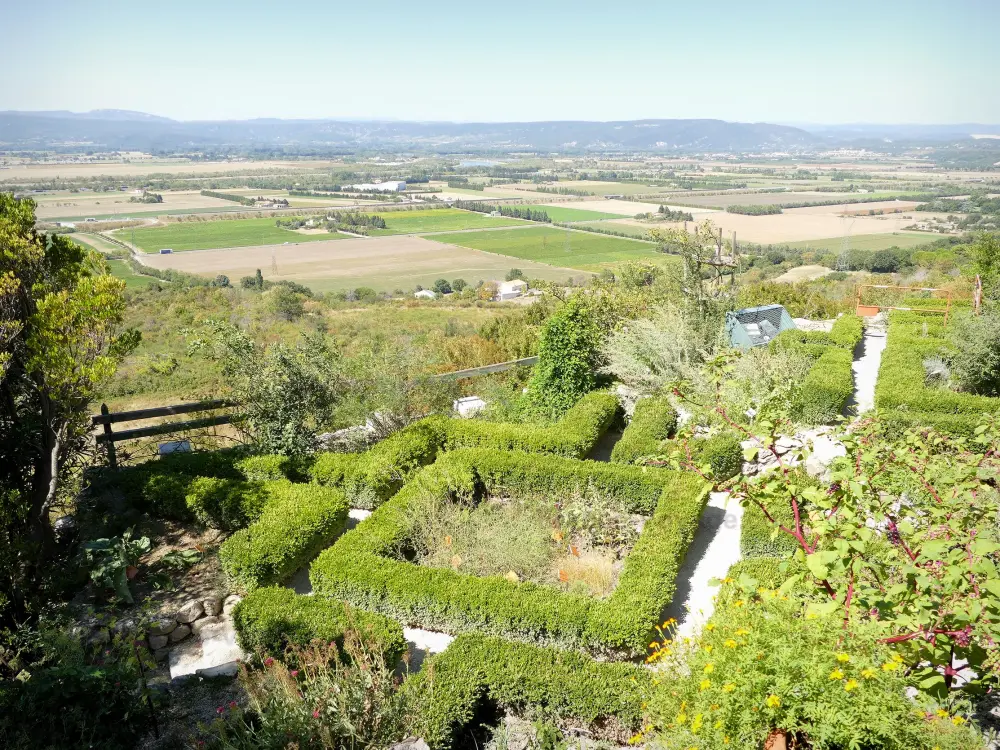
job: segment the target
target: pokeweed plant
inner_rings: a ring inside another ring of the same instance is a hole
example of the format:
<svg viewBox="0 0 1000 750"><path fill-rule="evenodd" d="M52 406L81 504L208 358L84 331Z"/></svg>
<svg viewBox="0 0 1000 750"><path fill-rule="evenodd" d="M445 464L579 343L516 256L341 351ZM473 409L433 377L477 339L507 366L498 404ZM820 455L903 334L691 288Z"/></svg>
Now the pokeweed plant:
<svg viewBox="0 0 1000 750"><path fill-rule="evenodd" d="M793 468L808 461L811 451L809 445L780 455L776 445L780 435L790 433L785 422L758 419L750 428L728 413L720 400L698 405L711 410L754 445L743 452L748 461L769 450L777 466L754 479L740 477L731 485L732 497L745 506L757 506L774 528L773 535L788 534L796 541L794 570L782 587L783 592L805 592L809 610L820 616L839 612L848 638L856 617L877 624L878 640L897 649L904 661L898 662L916 687L942 698L954 689L978 690L996 685L1000 676L1000 533L997 484L1000 473L1000 419L985 414L972 439L948 437L927 429L912 429L900 434L887 434L876 417L862 419L830 436L842 442L847 455L831 464L828 481L817 484L804 481ZM668 461L705 475L707 467L697 465L684 442ZM713 376L720 385L725 375L725 359L712 363ZM776 508L788 509L791 521L778 522ZM683 382L674 387L674 396L686 401Z"/></svg>

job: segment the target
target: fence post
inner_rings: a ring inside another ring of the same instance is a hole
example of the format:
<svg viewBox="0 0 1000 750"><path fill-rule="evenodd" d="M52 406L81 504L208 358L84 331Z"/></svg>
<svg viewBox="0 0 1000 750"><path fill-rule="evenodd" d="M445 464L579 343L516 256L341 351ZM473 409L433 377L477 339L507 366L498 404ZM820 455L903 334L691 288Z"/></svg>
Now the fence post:
<svg viewBox="0 0 1000 750"><path fill-rule="evenodd" d="M116 451L113 439L113 430L110 421L104 423L104 433L107 438L108 466L113 470L117 469ZM109 409L106 403L102 403L101 408L101 414L105 416L109 415Z"/></svg>

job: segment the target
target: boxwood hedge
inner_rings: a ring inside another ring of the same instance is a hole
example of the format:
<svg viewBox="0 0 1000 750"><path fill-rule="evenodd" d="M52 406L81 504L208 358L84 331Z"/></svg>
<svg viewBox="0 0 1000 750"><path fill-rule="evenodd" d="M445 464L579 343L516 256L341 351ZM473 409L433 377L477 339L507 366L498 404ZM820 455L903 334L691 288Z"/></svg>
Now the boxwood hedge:
<svg viewBox="0 0 1000 750"><path fill-rule="evenodd" d="M247 652L281 655L289 645L306 645L315 640L342 645L345 632L353 629L372 647L378 648L391 666L406 652L407 645L399 624L383 616L351 608L341 602L321 597L299 595L290 589L281 587L263 587L250 592L236 607L233 613L233 622L240 646Z"/></svg>
<svg viewBox="0 0 1000 750"><path fill-rule="evenodd" d="M222 569L233 586L240 591L250 591L258 587L281 582L309 561L332 542L343 529L349 506L342 491L317 485L285 483L264 506L258 518L247 527L232 534L219 548L219 559Z"/></svg>
<svg viewBox="0 0 1000 750"><path fill-rule="evenodd" d="M504 710L520 712L531 706L559 719L568 719L599 731L620 744L640 726L644 705L652 690L653 673L635 664L596 661L580 653L508 641L498 638L467 634L457 637L445 651L433 657L421 672L408 679L405 688L413 698L416 707L410 733L423 738L433 750L462 746L463 735L470 730L481 705L489 704Z"/></svg>
<svg viewBox="0 0 1000 750"><path fill-rule="evenodd" d="M923 361L929 357L946 355L948 348L943 317L925 313L894 311L890 315L887 344L882 356L875 392L875 402L884 421L903 427L931 427L951 434L971 436L986 414L1000 414L1000 398L989 397L951 391L945 388L926 387Z"/></svg>
<svg viewBox="0 0 1000 750"><path fill-rule="evenodd" d="M672 437L677 427L678 413L667 397L651 397L638 400L632 419L610 454L613 462L630 463L641 457L655 454L663 440Z"/></svg>
<svg viewBox="0 0 1000 750"><path fill-rule="evenodd" d="M674 594L678 570L693 538L710 489L708 484L694 475L650 467L632 467L510 451L467 449L443 454L434 465L424 469L367 520L320 555L311 567L311 580L316 594L342 599L364 609L381 612L408 624L451 632L476 631L522 639L636 655L644 653L653 628ZM474 498L486 493L547 493L572 486L575 482L624 500L632 512L653 514L626 560L614 593L603 601L528 582L515 583L498 576L480 578L451 570L425 567L400 559L399 551L408 549L413 500L424 493Z"/></svg>

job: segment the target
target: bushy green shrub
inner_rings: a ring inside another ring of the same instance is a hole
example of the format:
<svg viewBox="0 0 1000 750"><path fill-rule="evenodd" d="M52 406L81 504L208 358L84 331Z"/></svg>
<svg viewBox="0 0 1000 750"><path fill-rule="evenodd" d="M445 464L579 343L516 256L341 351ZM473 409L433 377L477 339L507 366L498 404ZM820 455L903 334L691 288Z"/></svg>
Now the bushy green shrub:
<svg viewBox="0 0 1000 750"><path fill-rule="evenodd" d="M448 450L472 447L487 447L499 450L519 450L537 453L551 453L567 457L580 458L585 457L614 421L619 408L618 399L613 393L593 392L582 397L555 425L545 426L529 424L495 423L479 420L450 420L447 427L446 446Z"/></svg>
<svg viewBox="0 0 1000 750"><path fill-rule="evenodd" d="M430 628L456 632L472 630L566 645L588 645L596 649L635 654L644 653L650 632L675 592L677 573L696 530L710 487L695 475L654 468L583 462L551 456L489 450L469 450L446 453L412 479L398 494L317 558L310 571L315 592ZM625 562L615 591L608 599L596 600L528 582L516 583L499 576L479 578L451 570L424 567L393 558L408 545L412 527L412 509L426 495L474 497L490 494L548 493L576 482L627 501L630 512L653 513Z"/></svg>
<svg viewBox="0 0 1000 750"><path fill-rule="evenodd" d="M309 475L314 482L343 488L352 506L372 509L391 497L417 469L434 461L443 442L443 433L449 421L439 418L428 418L414 423L378 443L366 452L358 454L321 453L309 469Z"/></svg>
<svg viewBox="0 0 1000 750"><path fill-rule="evenodd" d="M744 558L781 558L793 553L798 547L796 540L790 535L777 529L776 525L772 524L757 505L750 505L745 508L742 521L740 543L741 553ZM786 505L768 509L777 523L790 528L794 525L792 510Z"/></svg>
<svg viewBox="0 0 1000 750"><path fill-rule="evenodd" d="M831 343L836 346L852 350L863 339L863 322L857 314L846 314L839 317L834 323L828 335Z"/></svg>
<svg viewBox="0 0 1000 750"><path fill-rule="evenodd" d="M854 388L852 364L853 358L851 350L839 348L830 348L819 357L810 369L800 387L794 410L796 418L808 424L824 424L834 421L841 413L848 398L853 394Z"/></svg>
<svg viewBox="0 0 1000 750"><path fill-rule="evenodd" d="M252 591L238 604L233 613L233 622L241 647L249 653L261 652L280 656L290 644L304 646L315 640L342 645L345 632L350 629L357 631L366 643L381 650L387 663L394 664L408 648L400 625L382 616L350 608L341 602L321 597L300 595L285 587L264 587Z"/></svg>
<svg viewBox="0 0 1000 750"><path fill-rule="evenodd" d="M949 342L953 350L949 361L952 373L965 392L994 397L1000 396L1000 313L989 312L979 316L971 316L957 319L949 334Z"/></svg>
<svg viewBox="0 0 1000 750"><path fill-rule="evenodd" d="M638 401L631 421L612 451L611 460L615 462L630 463L643 456L655 454L661 442L671 437L676 429L678 417L676 410L666 397L643 398Z"/></svg>
<svg viewBox="0 0 1000 750"><path fill-rule="evenodd" d="M189 483L186 504L189 513L202 524L227 531L234 531L244 527L259 517L271 496L266 483L258 482L249 482L209 477L196 477Z"/></svg>
<svg viewBox="0 0 1000 750"><path fill-rule="evenodd" d="M414 717L410 732L423 738L433 750L444 750L460 745L463 734L478 728L471 725L481 704L488 703L507 711L521 713L528 709L541 710L547 715L581 724L596 733L632 732L640 726L643 706L652 689L652 674L638 665L596 661L578 653L508 641L492 637L461 635L442 653L434 657L421 672L408 680L405 689L411 696Z"/></svg>
<svg viewBox="0 0 1000 750"><path fill-rule="evenodd" d="M239 590L250 591L258 587L281 582L309 561L333 541L343 528L347 517L348 505L342 492L332 488L315 485L299 485L287 483L280 487L254 523L230 536L219 548L219 562L228 579Z"/></svg>
<svg viewBox="0 0 1000 750"><path fill-rule="evenodd" d="M529 391L531 399L546 409L559 413L568 409L589 391L594 390L599 359L600 330L586 299L580 295L571 298L546 321L539 338L538 361L533 370Z"/></svg>
<svg viewBox="0 0 1000 750"><path fill-rule="evenodd" d="M941 316L915 312L892 312L887 342L882 358L875 391L875 403L883 416L896 424L931 427L950 434L972 435L983 414L1000 414L1000 398L954 392L944 388L930 388L925 385L924 360L930 357L948 355L950 347L945 337L946 330Z"/></svg>
<svg viewBox="0 0 1000 750"><path fill-rule="evenodd" d="M725 481L739 474L742 469L743 461L743 455L740 436L733 432L721 432L704 439L689 441L689 446L692 452L692 458L696 464L707 464L711 467L713 478L717 481Z"/></svg>

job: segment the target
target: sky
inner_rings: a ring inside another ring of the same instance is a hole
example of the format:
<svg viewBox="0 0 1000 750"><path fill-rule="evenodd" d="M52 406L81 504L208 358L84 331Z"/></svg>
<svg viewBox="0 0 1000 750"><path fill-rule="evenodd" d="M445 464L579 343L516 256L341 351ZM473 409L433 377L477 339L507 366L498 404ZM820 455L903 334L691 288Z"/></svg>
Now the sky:
<svg viewBox="0 0 1000 750"><path fill-rule="evenodd" d="M244 119L262 117L486 122L567 119L717 118L735 121L795 123L1000 123L1000 0L657 0L653 2L509 0L499 3L441 0L342 2L336 0L232 1L0 0L0 58L8 69L0 79L0 110L53 110L130 109L183 120Z"/></svg>

